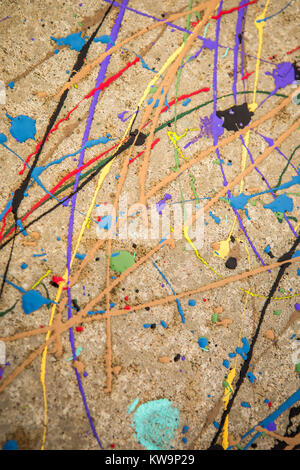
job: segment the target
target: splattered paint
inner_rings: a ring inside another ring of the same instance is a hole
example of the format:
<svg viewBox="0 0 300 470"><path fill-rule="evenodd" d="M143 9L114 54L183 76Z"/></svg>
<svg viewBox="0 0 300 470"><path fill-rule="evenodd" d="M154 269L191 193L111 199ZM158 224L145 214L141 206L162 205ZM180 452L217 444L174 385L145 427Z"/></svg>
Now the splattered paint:
<svg viewBox="0 0 300 470"><path fill-rule="evenodd" d="M167 11L160 1L144 2L133 0L86 2L63 1L58 13L50 2L31 1L24 9L4 0L0 25L2 69L0 80L0 249L1 253L0 304L0 394L1 405L0 444L2 449L128 449L170 450L179 449L254 449L299 448L299 320L300 198L299 105L300 87L299 44L293 28L300 11L295 1L183 0L168 3Z"/></svg>

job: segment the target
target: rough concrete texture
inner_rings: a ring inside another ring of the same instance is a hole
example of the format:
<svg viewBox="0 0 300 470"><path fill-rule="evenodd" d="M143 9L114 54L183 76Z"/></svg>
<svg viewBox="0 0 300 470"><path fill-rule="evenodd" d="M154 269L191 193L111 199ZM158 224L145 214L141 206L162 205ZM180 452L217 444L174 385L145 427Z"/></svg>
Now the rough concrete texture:
<svg viewBox="0 0 300 470"><path fill-rule="evenodd" d="M179 423L169 444L174 449L207 449L213 444L222 445L224 434L224 378L236 365L236 373L229 396L228 444L235 442L233 449L246 446L255 433L242 440L244 435L274 411L299 389L299 374L296 370L299 329L299 311L295 309L300 289L299 260L282 268L277 267L179 298L186 319L183 324L174 296L166 303L150 304L155 300L184 293L277 261L293 248L295 254L299 220L299 184L274 193L274 197L284 194L293 201L293 209L283 216L263 207L275 199L270 193L255 197L247 204L248 214L238 209L239 221L227 200L219 199L203 214L204 238L197 255L181 234L173 245L159 245L159 240L132 238L112 241L111 252L126 250L135 255L135 268L111 290L109 301L114 303L111 316L80 314L87 304L120 275L110 269L107 280L107 243L94 251L71 289L71 298L77 300L80 312L73 308L75 348L82 348L76 364L69 359L72 355L68 328L58 333L59 313L63 324L68 320L68 308L59 306L55 309L50 339L57 338L48 347L45 373L47 416L44 449L100 449L89 422L74 369L80 377L91 419L104 449L145 449L136 433L127 407L138 397L139 406L153 400L168 399L180 413ZM286 54L299 45L299 1L295 0L280 14L274 15L285 7L287 0L262 1L244 7L243 39L239 49L237 75L234 71L237 11L222 16L220 21L210 18L205 36L215 42L216 24L220 25L219 48L207 47L181 69L180 80L174 69L170 84L164 83L169 104L177 96L187 95L206 86L210 89L190 97L191 101L183 106L183 99L159 116L156 127L170 120L170 124L148 138L142 146L129 147L115 158L98 194L77 252L87 256L98 241L97 222L105 203L113 204L120 184L123 164L156 139L160 139L150 152L145 187L146 194L169 175L174 177L156 190L147 201L149 209L169 194L164 211L178 203L199 197L199 210L224 188L223 170L228 184L256 159L264 155L270 146L262 136L281 141L247 176L232 187L231 195L254 194L276 187L283 170L282 183L292 181L300 162L299 148L286 165L299 141L299 111L296 80L269 97L275 86L272 74L278 63L299 61L300 50ZM0 133L7 137L6 146L24 159L35 150L37 143L42 140L58 103L57 95L69 78L79 52L56 44L49 37L61 38L80 31L88 37L96 30L109 6L107 1L2 0L0 24L1 78L5 85L6 100L0 104ZM45 403L40 375L46 332L52 310L45 305L28 315L22 309L21 292L5 282L0 302L0 311L4 312L18 302L12 310L0 317L0 338L6 345L6 368L2 364L0 386L0 446L10 439L17 440L20 449L40 449L43 442ZM46 214L29 227L25 237L18 226L14 246L7 231L15 225L13 211L6 216L1 248L1 276L25 290L31 289L43 275L50 271L36 288L45 297L55 300L59 289L51 284L52 276L63 276L66 268L71 202ZM85 149L85 163L121 141L131 119L123 122L118 115L125 111L134 112L149 83L156 75L139 61L100 93L88 139L99 139L108 133L117 140ZM185 149L185 145L199 133L200 121L214 112L213 76L217 78L217 111L234 106L233 86L236 78L237 104L252 103L255 88L257 104L266 99L251 118L251 124L268 115L249 135L248 155L238 134L225 129L219 141L233 135L237 138L219 148L222 167L213 146L213 135L202 137ZM112 52L105 79L113 76L140 54L148 67L158 72L184 41L184 33L171 25L160 25ZM84 100L43 144L37 164L43 166L80 149L92 99ZM129 0L128 7L151 17L126 9L116 44L157 22L152 17L162 20L201 4L184 0L146 1ZM0 194L1 230L6 205L25 179L29 169L20 175L24 164L10 151L0 144L1 190ZM280 441L268 434L259 437L250 449L269 449L288 446L282 439L299 433L299 404L297 400L274 420ZM99 69L98 64L70 90L53 125L66 116L95 85ZM97 174L77 195L72 245L74 249L99 180ZM130 164L120 195L131 205L140 200L140 173L146 153ZM78 166L78 154L44 171L39 178L47 191ZM17 141L10 133L10 121L5 113L12 117L25 115L36 121L35 140ZM21 219L46 193L35 181L18 207L17 218ZM96 36L110 35L120 10L119 6L113 6ZM176 170L174 138L168 131L184 137L177 141L179 165L185 165L207 149L212 150L183 171ZM105 51L107 44L93 41L83 62L90 63ZM56 204L53 198L35 210L23 223L24 227ZM246 360L239 353L234 359L227 356L241 346L241 338L247 338L251 348ZM266 8L265 20L259 61L259 33L255 20ZM184 62L200 50L203 40L196 37L186 52ZM151 92L141 106L132 130L140 128ZM216 255L220 242L229 239L229 250L224 259ZM227 10L242 5L238 0L226 0L220 8ZM90 310L105 310L107 299L104 295ZM72 276L86 260L75 258L71 271ZM188 20L186 16L174 20L175 25L185 28ZM236 269L229 269L225 264L229 257L237 260ZM199 347L199 337L208 338L208 351ZM158 79L156 86L160 86L171 68L171 63ZM61 199L72 192L73 185L56 196ZM137 209L130 219L132 227L140 218ZM194 30L198 17L192 12L190 30ZM257 378L252 384L246 375L250 371ZM184 116L180 114L202 104L200 108ZM218 306L218 323L211 320ZM62 343L61 355L55 348L60 339ZM218 438L214 422L222 425ZM155 247L160 248L136 266ZM62 290L60 299L68 299L66 290ZM173 288L162 278L153 261ZM218 53L217 70L214 63L216 49ZM223 365L224 358L229 360L229 369ZM183 425L189 427L187 434L182 434ZM144 324L156 324L155 328L145 328ZM204 24L197 35L204 36ZM152 131L149 124L142 133ZM150 119L155 117L155 108L151 111ZM143 304L151 308L133 308ZM263 251L269 244L271 253ZM241 49L244 53L241 68Z"/></svg>

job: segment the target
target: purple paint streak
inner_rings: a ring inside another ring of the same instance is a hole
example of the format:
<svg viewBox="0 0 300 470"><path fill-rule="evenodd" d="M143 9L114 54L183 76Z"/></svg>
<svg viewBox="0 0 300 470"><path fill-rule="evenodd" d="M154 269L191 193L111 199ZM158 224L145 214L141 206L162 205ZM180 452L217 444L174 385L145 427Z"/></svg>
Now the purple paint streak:
<svg viewBox="0 0 300 470"><path fill-rule="evenodd" d="M75 193L72 198L71 203L71 211L69 220L68 235L67 261L68 279L68 287L67 291L68 295L68 318L72 318L71 295L71 290L69 287L69 279L71 271L72 239L73 235L74 217L77 197L77 193ZM84 147L88 139L98 99L100 94L100 89L94 95L89 109L89 113L81 146ZM93 434L97 441L101 449L103 449L102 445L98 436L92 419L90 415L89 409L86 401L85 394L83 389L80 375L77 369L75 368L76 375L80 392L82 396L83 401L86 412ZM124 0L112 30L111 36L111 40L115 42L119 33L127 4L129 0ZM95 87L98 87L104 81L107 69L110 62L110 56L107 56L101 64ZM69 328L69 336L73 357L76 355L74 335L73 328ZM83 165L85 149L83 148L78 162L78 168ZM77 189L81 172L78 172L76 176L74 187L75 192ZM113 45L108 42L106 49L107 52Z"/></svg>
<svg viewBox="0 0 300 470"><path fill-rule="evenodd" d="M233 79L233 83L232 90L234 97L234 101L236 105L237 103L237 75L238 57L240 42L239 37L242 33L243 23L244 14L245 14L243 9L242 9L238 11L238 15L236 27L235 41L234 54L234 64ZM244 0L241 0L239 7L243 4ZM247 7L244 8L247 9Z"/></svg>
<svg viewBox="0 0 300 470"><path fill-rule="evenodd" d="M242 135L240 137L243 145L245 148L250 158L252 165L254 162L254 160L252 155L250 151L246 145ZM270 190L272 189L266 178L260 170L255 166L256 167L254 167L257 173L262 177L268 188ZM284 218L285 220L288 224L291 230L297 239L298 236L290 222L285 213L284 214ZM270 193L272 195L273 199L276 199L276 196L272 190Z"/></svg>
<svg viewBox="0 0 300 470"><path fill-rule="evenodd" d="M127 10L135 13L142 16L153 19L159 22L163 22L164 20L140 11L129 7L126 7ZM170 22L163 23L182 32L189 33L187 34L192 34L192 31L189 30L179 26ZM248 54L244 54L244 55L269 64L273 66L275 65L271 62ZM107 3L113 4L114 7L120 7L120 4L115 1L111 0L103 0ZM222 44L215 44L215 47L226 49L228 48L229 50L233 51L234 49L230 47L221 45ZM205 41L207 39L201 36L197 36L197 38Z"/></svg>
<svg viewBox="0 0 300 470"><path fill-rule="evenodd" d="M213 88L214 110L214 114L216 114L217 108L217 75L218 53L218 44L220 28L220 22L222 17L217 19L216 28L216 38L215 43L216 41L214 60ZM265 264L256 249L249 237L244 226L241 218L237 210L238 209L233 208L234 212L236 216L240 226L250 245L253 251L264 267ZM216 153L220 163L220 166L223 177L223 186L227 186L228 183L225 174L222 162L220 157L220 153L217 147ZM219 139L218 135L214 135L214 145L217 145ZM219 3L219 9L218 13L222 10L223 0ZM228 197L231 198L231 192L227 190Z"/></svg>

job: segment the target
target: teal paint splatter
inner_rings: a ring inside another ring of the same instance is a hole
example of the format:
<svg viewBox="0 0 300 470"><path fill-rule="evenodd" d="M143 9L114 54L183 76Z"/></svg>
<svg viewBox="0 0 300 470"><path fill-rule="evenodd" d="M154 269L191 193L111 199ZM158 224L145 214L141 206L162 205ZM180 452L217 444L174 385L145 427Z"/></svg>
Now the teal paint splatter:
<svg viewBox="0 0 300 470"><path fill-rule="evenodd" d="M174 439L175 432L178 426L180 413L178 409L172 406L172 402L167 399L158 399L160 400L151 401L141 405L139 407L134 414L132 426L135 426L135 439L139 441L147 450L166 450L170 449L172 440Z"/></svg>
<svg viewBox="0 0 300 470"><path fill-rule="evenodd" d="M129 405L127 413L130 414L136 407L139 402L139 398L137 398Z"/></svg>

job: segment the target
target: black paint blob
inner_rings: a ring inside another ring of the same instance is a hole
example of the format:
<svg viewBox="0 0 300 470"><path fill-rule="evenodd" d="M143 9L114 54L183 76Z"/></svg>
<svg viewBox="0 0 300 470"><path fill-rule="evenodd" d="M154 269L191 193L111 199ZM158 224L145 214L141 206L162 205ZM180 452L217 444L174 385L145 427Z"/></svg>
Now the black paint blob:
<svg viewBox="0 0 300 470"><path fill-rule="evenodd" d="M237 261L235 257L229 257L226 262L225 265L228 269L235 269L237 266Z"/></svg>
<svg viewBox="0 0 300 470"><path fill-rule="evenodd" d="M240 105L236 105L224 111L217 111L216 114L218 118L223 118L223 127L228 130L236 131L243 128L249 124L251 120L253 113L249 111L247 102Z"/></svg>

